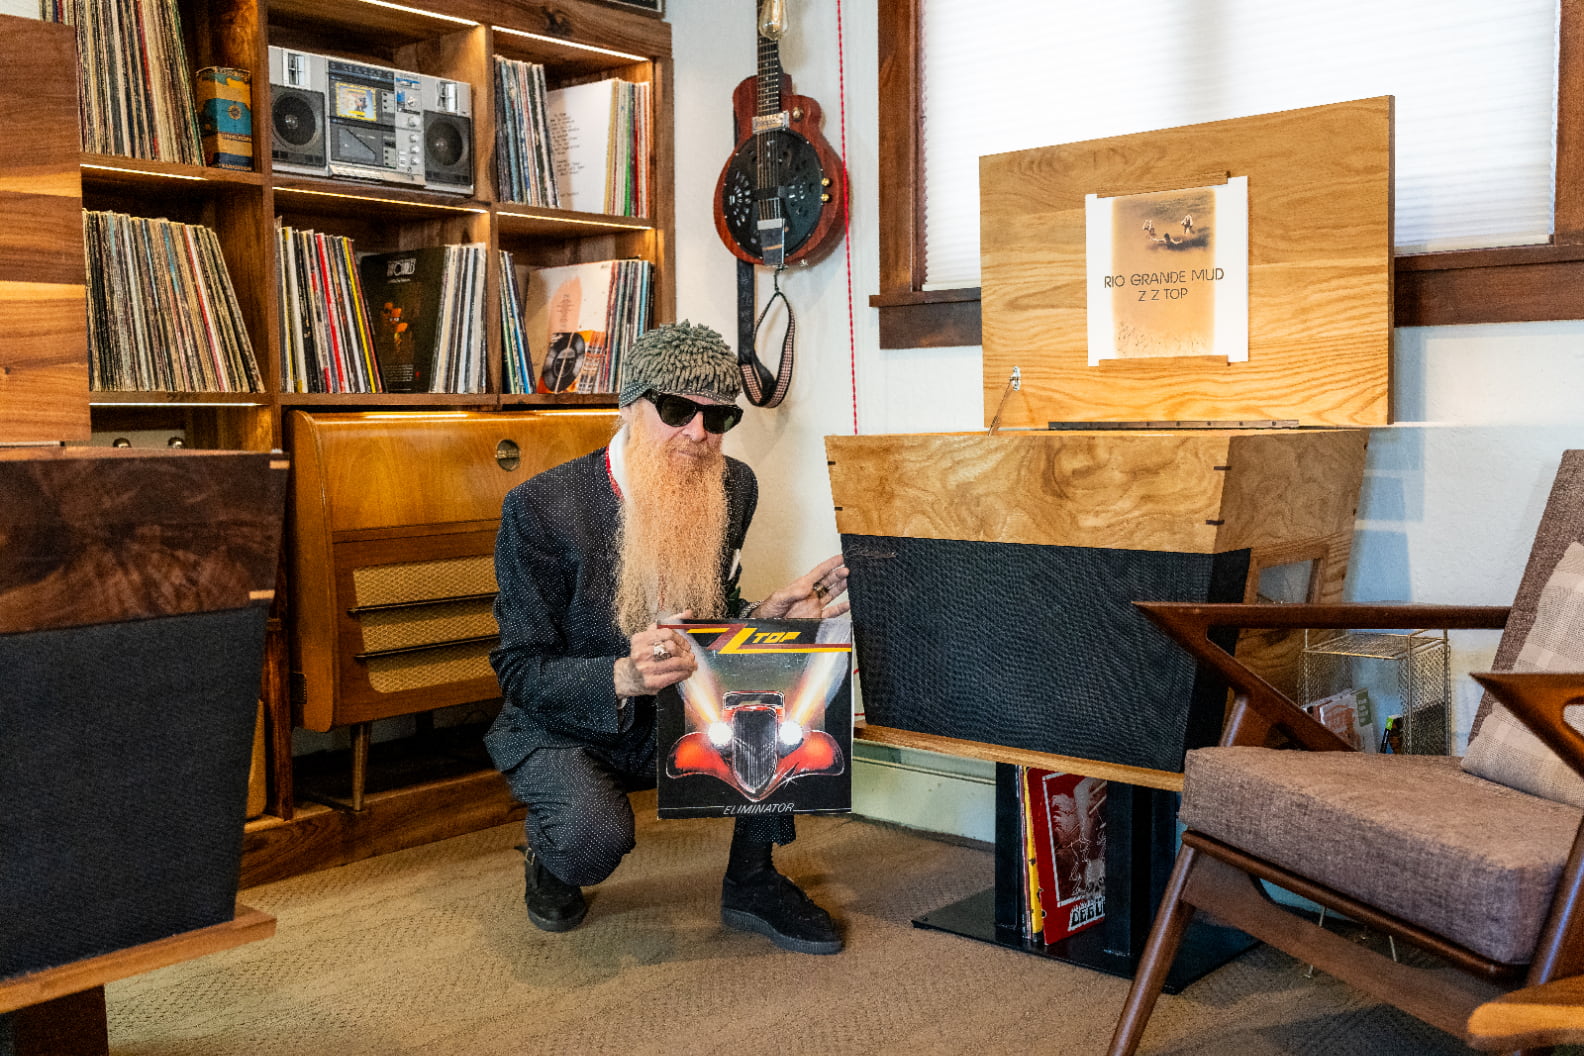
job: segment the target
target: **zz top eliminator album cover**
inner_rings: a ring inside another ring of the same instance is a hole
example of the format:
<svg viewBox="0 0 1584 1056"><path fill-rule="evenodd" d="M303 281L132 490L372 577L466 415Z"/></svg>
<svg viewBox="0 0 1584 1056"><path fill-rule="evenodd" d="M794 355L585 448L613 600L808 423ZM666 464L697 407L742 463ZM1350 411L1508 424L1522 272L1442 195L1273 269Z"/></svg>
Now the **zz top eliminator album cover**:
<svg viewBox="0 0 1584 1056"><path fill-rule="evenodd" d="M691 677L657 695L659 817L664 818L735 816L749 814L846 812L851 809L851 744L850 623L846 620L751 620L667 624L689 638L699 667Z"/></svg>

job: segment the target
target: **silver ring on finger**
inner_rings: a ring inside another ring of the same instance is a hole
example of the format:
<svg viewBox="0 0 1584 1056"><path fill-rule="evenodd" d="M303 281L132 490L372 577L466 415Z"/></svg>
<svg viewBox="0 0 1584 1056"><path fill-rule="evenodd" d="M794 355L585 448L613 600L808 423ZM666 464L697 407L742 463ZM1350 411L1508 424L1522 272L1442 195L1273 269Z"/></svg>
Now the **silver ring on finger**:
<svg viewBox="0 0 1584 1056"><path fill-rule="evenodd" d="M669 658L671 654L664 642L655 642L652 647L652 655L654 659L661 660Z"/></svg>

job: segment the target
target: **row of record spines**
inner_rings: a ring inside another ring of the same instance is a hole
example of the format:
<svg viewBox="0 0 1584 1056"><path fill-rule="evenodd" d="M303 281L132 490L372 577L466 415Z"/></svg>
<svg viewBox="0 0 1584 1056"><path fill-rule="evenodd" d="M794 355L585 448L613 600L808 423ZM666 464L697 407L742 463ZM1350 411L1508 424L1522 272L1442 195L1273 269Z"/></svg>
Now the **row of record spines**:
<svg viewBox="0 0 1584 1056"><path fill-rule="evenodd" d="M559 201L546 108L547 90L544 65L517 61L496 56L495 60L497 193L500 200L547 208L559 208Z"/></svg>
<svg viewBox="0 0 1584 1056"><path fill-rule="evenodd" d="M261 377L217 235L207 227L109 212L84 211L84 224L90 381L95 390L226 392L262 392Z"/></svg>
<svg viewBox="0 0 1584 1056"><path fill-rule="evenodd" d="M40 0L39 11L42 20L76 25L80 71L79 94L82 146L88 152L201 165L203 156L192 82L176 0Z"/></svg>
<svg viewBox="0 0 1584 1056"><path fill-rule="evenodd" d="M534 391L534 375L532 357L525 330L523 292L520 288L511 253L500 249L498 256L501 279L501 293L499 307L501 317L505 391L509 393L529 393Z"/></svg>
<svg viewBox="0 0 1584 1056"><path fill-rule="evenodd" d="M488 248L482 243L445 245L445 262L441 287L440 311L436 332L431 391L446 393L481 393L487 389L486 348L484 324L485 278Z"/></svg>
<svg viewBox="0 0 1584 1056"><path fill-rule="evenodd" d="M652 133L649 116L650 86L645 82L618 81L611 144L607 157L605 213L635 217L648 215L648 161Z"/></svg>
<svg viewBox="0 0 1584 1056"><path fill-rule="evenodd" d="M607 353L600 366L600 373L592 388L579 387L579 391L613 392L620 374L621 361L633 342L648 328L651 299L652 267L648 261L633 259L618 261L612 272L612 287L607 329Z"/></svg>
<svg viewBox="0 0 1584 1056"><path fill-rule="evenodd" d="M291 228L276 218L279 330L281 337L283 391L309 393L378 393L383 391L375 350L374 332L351 238Z"/></svg>

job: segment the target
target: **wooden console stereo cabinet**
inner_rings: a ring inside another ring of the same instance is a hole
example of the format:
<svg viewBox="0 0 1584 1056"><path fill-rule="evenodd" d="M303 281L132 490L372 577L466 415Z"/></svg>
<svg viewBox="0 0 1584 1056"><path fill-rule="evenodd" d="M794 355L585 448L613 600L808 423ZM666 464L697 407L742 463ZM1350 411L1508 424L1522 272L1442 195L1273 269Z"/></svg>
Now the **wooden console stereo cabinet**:
<svg viewBox="0 0 1584 1056"><path fill-rule="evenodd" d="M398 414L293 412L288 422L296 461L292 530L293 694L300 725L318 732L349 725L353 731L351 807L362 810L371 725L379 719L492 699L500 694L488 657L499 635L491 610L496 590L493 557L501 504L508 490L539 472L603 446L616 429L614 411L451 412Z"/></svg>
<svg viewBox="0 0 1584 1056"><path fill-rule="evenodd" d="M848 566L869 739L1111 779L1107 923L1043 951L1129 975L1172 860L1174 804L1184 751L1218 739L1226 694L1142 617L1132 601L1253 601L1269 568L1296 565L1307 577L1301 600L1339 600L1348 560L1369 427L1390 422L1392 100L1381 98L981 158L984 370L984 434L828 437L833 495ZM1085 198L1206 187L1248 178L1248 361L1195 357L1088 360ZM997 889L922 921L1018 946L1016 799L1002 795ZM1277 678L1295 653L1291 644L1265 637L1235 643ZM1022 387L1008 391L1015 367Z"/></svg>

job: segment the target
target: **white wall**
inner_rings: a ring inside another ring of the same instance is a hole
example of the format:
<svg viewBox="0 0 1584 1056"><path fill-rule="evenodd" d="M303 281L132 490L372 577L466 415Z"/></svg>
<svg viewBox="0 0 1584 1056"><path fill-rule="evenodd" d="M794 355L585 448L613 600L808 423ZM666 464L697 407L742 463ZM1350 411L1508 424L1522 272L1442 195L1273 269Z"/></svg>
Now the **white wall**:
<svg viewBox="0 0 1584 1056"><path fill-rule="evenodd" d="M1401 330L1397 336L1395 395L1399 426L1373 432L1348 595L1353 599L1507 604L1511 601L1560 451L1584 442L1584 322ZM789 272L784 284L798 314L798 374L787 402L775 411L754 411L733 436L728 450L753 464L761 479L761 511L749 540L747 587L762 595L838 548L822 443L825 434L853 431L846 269L850 254L860 430L866 433L975 429L980 427L980 349L881 350L870 295L878 290L877 190L879 183L875 4L844 3L848 161L852 207L851 237L821 264ZM715 235L711 211L713 187L731 149L730 90L755 69L752 5L714 0L669 0L676 66L678 315L715 326L735 345L734 259ZM826 110L826 137L841 150L835 1L789 3L793 23L781 55L799 93L816 98ZM1464 632L1454 635L1454 674L1466 726L1475 698L1465 673L1486 666L1495 647L1493 634ZM860 784L860 808L901 819L912 789L870 774ZM940 827L988 839L988 820L954 806L942 810ZM989 804L976 783L959 791ZM865 788L880 791L864 805Z"/></svg>
<svg viewBox="0 0 1584 1056"><path fill-rule="evenodd" d="M1352 600L1506 605L1512 601L1562 451L1584 443L1584 321L1402 329L1396 333L1394 394L1397 426L1372 432L1347 593ZM1488 668L1498 637L1495 632L1453 632L1453 688L1459 703L1461 742L1479 697L1466 672Z"/></svg>

